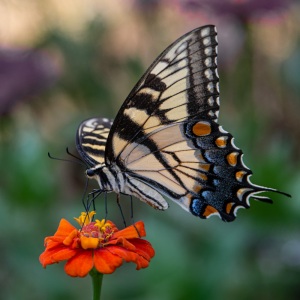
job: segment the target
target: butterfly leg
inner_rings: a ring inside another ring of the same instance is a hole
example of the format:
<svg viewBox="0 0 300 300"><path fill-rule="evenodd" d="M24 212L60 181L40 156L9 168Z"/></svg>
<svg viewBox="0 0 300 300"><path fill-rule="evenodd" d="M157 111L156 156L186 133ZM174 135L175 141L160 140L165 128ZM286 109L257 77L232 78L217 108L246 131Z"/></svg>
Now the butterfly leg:
<svg viewBox="0 0 300 300"><path fill-rule="evenodd" d="M126 223L122 208L120 204L120 194L117 194L117 204L119 208L123 221L125 227L126 227Z"/></svg>
<svg viewBox="0 0 300 300"><path fill-rule="evenodd" d="M107 192L105 192L105 222L107 219L108 214L107 199Z"/></svg>
<svg viewBox="0 0 300 300"><path fill-rule="evenodd" d="M103 191L102 191L98 189L94 189L92 192L88 193L86 201L86 204L83 199L83 204L86 211L87 212L89 212L92 205L92 210L96 211L95 203L95 199L102 194Z"/></svg>
<svg viewBox="0 0 300 300"><path fill-rule="evenodd" d="M139 237L140 238L141 238L140 234L136 226L135 227L135 222L133 216L133 199L132 195L128 195L130 196L130 200L131 216L131 222L135 229Z"/></svg>

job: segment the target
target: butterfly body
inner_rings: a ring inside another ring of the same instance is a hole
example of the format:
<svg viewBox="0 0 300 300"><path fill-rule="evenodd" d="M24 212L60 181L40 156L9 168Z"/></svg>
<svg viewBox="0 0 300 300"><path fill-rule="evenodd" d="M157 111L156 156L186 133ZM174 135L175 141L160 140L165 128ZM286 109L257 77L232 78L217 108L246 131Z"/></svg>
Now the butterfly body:
<svg viewBox="0 0 300 300"><path fill-rule="evenodd" d="M219 81L217 69L217 34L214 26L208 25L194 30L181 37L167 48L152 64L133 89L120 109L114 121L103 118L94 118L85 121L79 126L76 143L78 151L88 166L87 176L97 180L101 191L121 193L134 196L157 209L164 210L169 207L164 197L171 199L187 211L201 218L207 218L213 215L218 215L225 221L235 220L236 213L239 208L248 208L250 197L262 201L271 202L270 198L255 195L262 192L276 190L255 185L250 182L251 170L246 167L242 160L242 151L234 145L233 137L218 124L219 102Z"/></svg>

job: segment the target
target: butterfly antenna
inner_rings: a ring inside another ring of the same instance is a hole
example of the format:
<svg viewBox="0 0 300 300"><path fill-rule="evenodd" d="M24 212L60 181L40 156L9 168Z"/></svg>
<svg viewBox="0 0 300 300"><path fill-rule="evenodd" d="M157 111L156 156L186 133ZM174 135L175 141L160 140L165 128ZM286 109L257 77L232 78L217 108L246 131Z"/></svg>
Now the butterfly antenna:
<svg viewBox="0 0 300 300"><path fill-rule="evenodd" d="M70 152L68 147L66 147L66 153L80 162L86 166L86 165L83 160L79 157Z"/></svg>
<svg viewBox="0 0 300 300"><path fill-rule="evenodd" d="M119 208L123 221L125 227L126 227L126 223L122 208L120 204L120 194L117 194L117 204Z"/></svg>
<svg viewBox="0 0 300 300"><path fill-rule="evenodd" d="M131 220L132 224L134 227L139 237L140 239L141 237L140 233L135 224L133 216L133 199L131 194L130 196L130 200L131 216Z"/></svg>
<svg viewBox="0 0 300 300"><path fill-rule="evenodd" d="M80 165L86 167L86 166L82 161L80 162L72 160L64 159L55 157L50 154L50 152L48 152L48 156L49 158L54 160L66 162L79 164Z"/></svg>

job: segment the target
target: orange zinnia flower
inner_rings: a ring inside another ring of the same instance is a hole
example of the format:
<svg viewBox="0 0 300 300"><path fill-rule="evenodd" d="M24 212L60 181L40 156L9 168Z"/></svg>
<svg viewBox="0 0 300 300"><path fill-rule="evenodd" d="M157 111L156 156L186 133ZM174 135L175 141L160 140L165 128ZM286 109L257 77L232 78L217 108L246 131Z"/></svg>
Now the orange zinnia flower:
<svg viewBox="0 0 300 300"><path fill-rule="evenodd" d="M68 275L76 277L76 276L83 277L87 275L93 267L99 272L105 274L109 274L114 272L116 268L122 265L123 261L136 263L137 270L148 267L150 260L155 254L154 250L149 242L142 239L146 234L144 227L144 223L140 221L119 231L112 221L99 220L91 221L96 212L82 213L80 217L75 219L81 227L81 229L77 229L66 220L62 219L54 236L45 237L45 250L40 256L40 261L44 268L50 264L56 263L66 260L65 271Z"/></svg>

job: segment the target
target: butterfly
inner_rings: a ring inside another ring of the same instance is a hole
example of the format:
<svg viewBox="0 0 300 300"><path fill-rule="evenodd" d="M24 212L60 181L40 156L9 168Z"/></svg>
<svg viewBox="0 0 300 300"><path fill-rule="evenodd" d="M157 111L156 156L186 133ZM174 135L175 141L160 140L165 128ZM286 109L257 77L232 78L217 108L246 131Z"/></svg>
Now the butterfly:
<svg viewBox="0 0 300 300"><path fill-rule="evenodd" d="M158 210L167 210L168 204L164 197L171 199L185 210L204 219L216 214L224 221L234 221L238 208L250 208L249 198L272 203L269 197L257 195L262 192L270 191L288 195L277 190L252 184L249 178L253 172L242 162L242 151L234 145L234 137L218 124L219 104L219 80L217 68L217 34L215 26L207 25L193 30L182 36L163 51L151 65L127 97L114 120L103 118L91 118L81 123L77 131L76 146L79 153L88 166L86 173L87 177L96 179L99 185L99 191L120 193L134 196Z"/></svg>

